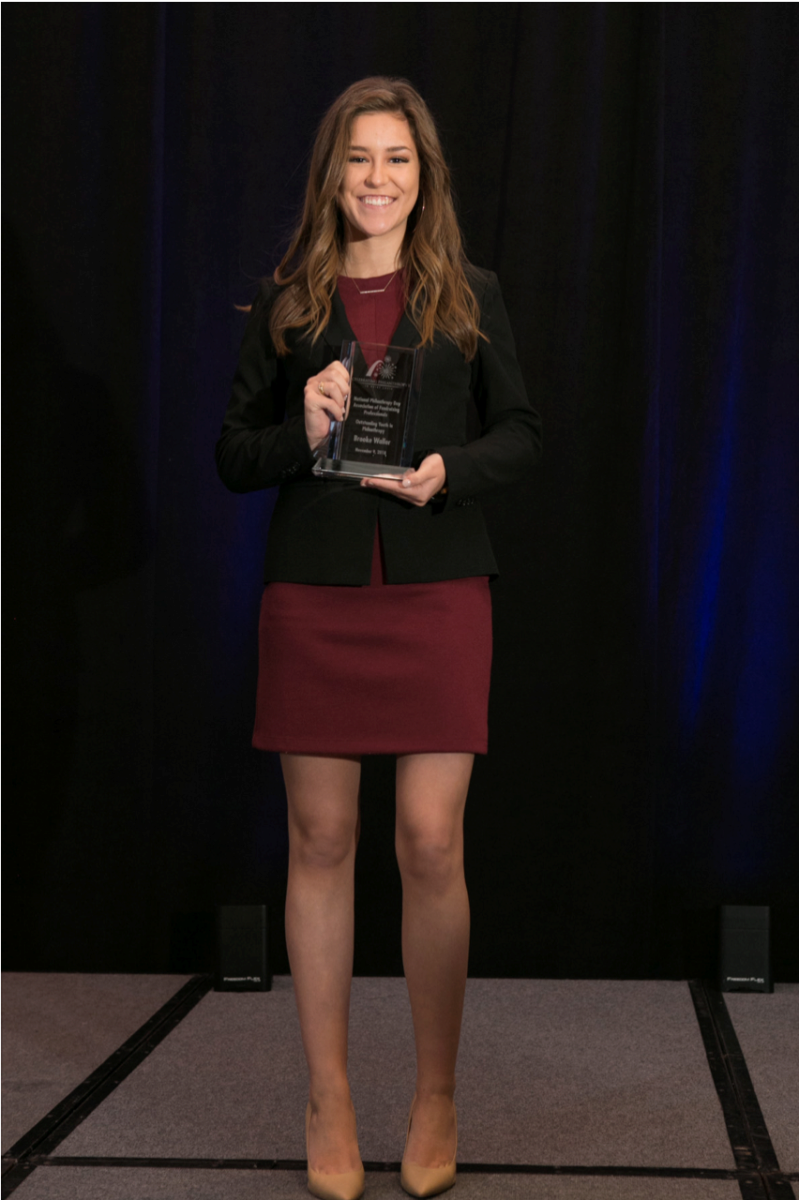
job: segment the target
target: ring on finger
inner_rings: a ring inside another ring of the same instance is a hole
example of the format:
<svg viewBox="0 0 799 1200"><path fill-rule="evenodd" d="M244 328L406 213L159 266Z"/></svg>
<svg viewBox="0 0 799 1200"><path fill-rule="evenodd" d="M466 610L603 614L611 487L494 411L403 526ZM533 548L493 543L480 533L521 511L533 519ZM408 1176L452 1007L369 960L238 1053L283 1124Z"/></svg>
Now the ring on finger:
<svg viewBox="0 0 799 1200"><path fill-rule="evenodd" d="M323 382L319 382L318 387L319 392L323 395L326 395L325 391L324 384Z"/></svg>

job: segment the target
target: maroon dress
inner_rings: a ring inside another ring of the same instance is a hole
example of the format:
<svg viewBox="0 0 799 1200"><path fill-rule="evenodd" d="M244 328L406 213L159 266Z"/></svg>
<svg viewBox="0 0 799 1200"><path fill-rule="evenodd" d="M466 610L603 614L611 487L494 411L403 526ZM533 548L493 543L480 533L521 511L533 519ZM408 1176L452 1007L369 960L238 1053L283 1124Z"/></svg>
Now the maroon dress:
<svg viewBox="0 0 799 1200"><path fill-rule="evenodd" d="M433 752L486 752L488 699L492 649L491 606L487 576L415 584L386 584L378 522L375 534L371 582L367 587L316 585L273 582L266 585L262 599L259 630L259 671L253 744L257 749L322 755ZM340 276L339 290L350 324L359 341L388 346L402 316L405 294L401 274L354 281ZM367 288L381 288L388 283L386 291L362 296Z"/></svg>

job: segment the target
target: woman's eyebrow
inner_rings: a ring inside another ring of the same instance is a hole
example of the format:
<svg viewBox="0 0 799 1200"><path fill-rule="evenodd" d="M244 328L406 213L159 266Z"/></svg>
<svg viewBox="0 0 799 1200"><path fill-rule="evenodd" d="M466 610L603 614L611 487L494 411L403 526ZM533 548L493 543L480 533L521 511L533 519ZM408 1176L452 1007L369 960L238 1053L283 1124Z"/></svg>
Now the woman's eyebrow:
<svg viewBox="0 0 799 1200"><path fill-rule="evenodd" d="M398 151L409 151L410 147L405 146L386 147L386 152L390 153L394 153ZM369 153L369 148L352 144L349 148L351 150L358 150Z"/></svg>

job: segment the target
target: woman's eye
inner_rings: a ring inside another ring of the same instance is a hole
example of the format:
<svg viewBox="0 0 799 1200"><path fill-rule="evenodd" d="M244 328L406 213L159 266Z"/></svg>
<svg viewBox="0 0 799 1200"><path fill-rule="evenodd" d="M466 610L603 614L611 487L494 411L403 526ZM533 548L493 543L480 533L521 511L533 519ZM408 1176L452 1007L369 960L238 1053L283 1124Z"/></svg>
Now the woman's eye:
<svg viewBox="0 0 799 1200"><path fill-rule="evenodd" d="M357 164L361 164L368 161L366 156L358 155L351 155L348 160L350 163ZM409 158L400 156L392 156L389 160L390 163L407 164L410 162Z"/></svg>

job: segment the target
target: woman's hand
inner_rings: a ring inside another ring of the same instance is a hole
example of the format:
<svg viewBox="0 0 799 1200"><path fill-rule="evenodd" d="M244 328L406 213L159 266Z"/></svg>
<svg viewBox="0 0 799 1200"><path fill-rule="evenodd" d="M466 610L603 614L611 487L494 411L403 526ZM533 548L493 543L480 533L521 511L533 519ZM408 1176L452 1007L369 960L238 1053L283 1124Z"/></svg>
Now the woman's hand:
<svg viewBox="0 0 799 1200"><path fill-rule="evenodd" d="M392 480L370 477L362 480L361 486L382 490L399 497L416 506L423 506L444 487L446 480L446 471L443 458L439 453L433 453L424 458L418 469L407 471L401 480Z"/></svg>
<svg viewBox="0 0 799 1200"><path fill-rule="evenodd" d="M349 373L341 361L334 361L317 375L309 378L306 383L304 393L304 407L306 435L312 452L316 452L329 436L331 421L340 421L344 419L349 392Z"/></svg>

